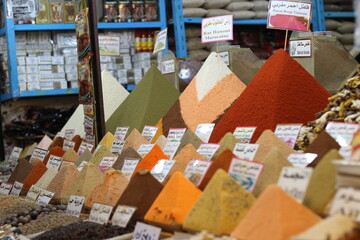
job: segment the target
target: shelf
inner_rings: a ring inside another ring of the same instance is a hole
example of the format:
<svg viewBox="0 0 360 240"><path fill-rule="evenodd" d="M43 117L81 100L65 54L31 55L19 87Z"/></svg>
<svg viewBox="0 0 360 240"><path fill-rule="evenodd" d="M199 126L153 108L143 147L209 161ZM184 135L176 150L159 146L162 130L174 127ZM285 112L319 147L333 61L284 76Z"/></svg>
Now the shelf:
<svg viewBox="0 0 360 240"><path fill-rule="evenodd" d="M126 87L127 91L132 91L135 87L137 85L133 84L128 84Z"/></svg>
<svg viewBox="0 0 360 240"><path fill-rule="evenodd" d="M234 24L252 25L262 25L267 24L267 19L236 19L238 20L234 20ZM202 18L191 18L185 17L184 20L185 23L200 23L202 22Z"/></svg>
<svg viewBox="0 0 360 240"><path fill-rule="evenodd" d="M1 28L0 31L0 36L3 35L5 35L6 31L6 30L5 26L4 28Z"/></svg>
<svg viewBox="0 0 360 240"><path fill-rule="evenodd" d="M162 23L160 21L158 22L133 22L125 23L127 22L113 23L108 23L102 22L98 23L98 28L101 29L108 29L135 28L160 28L162 27Z"/></svg>
<svg viewBox="0 0 360 240"><path fill-rule="evenodd" d="M325 12L325 17L338 18L351 18L355 17L355 13L353 12Z"/></svg>
<svg viewBox="0 0 360 240"><path fill-rule="evenodd" d="M27 91L23 91L17 96L15 97L38 97L45 96L64 95L78 94L78 89L76 88L72 88L70 89L63 89L45 90L41 90ZM10 99L14 97L9 94L6 94L1 96L1 101L5 101Z"/></svg>

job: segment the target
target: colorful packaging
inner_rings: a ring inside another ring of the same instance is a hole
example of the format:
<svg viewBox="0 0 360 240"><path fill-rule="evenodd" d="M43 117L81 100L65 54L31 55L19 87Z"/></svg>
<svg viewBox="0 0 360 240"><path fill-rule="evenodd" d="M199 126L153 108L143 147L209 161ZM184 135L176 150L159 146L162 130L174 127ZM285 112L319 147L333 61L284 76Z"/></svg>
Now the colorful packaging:
<svg viewBox="0 0 360 240"><path fill-rule="evenodd" d="M39 10L38 14L36 18L36 23L39 24L44 24L51 23L49 8L49 4L48 0L40 0L39 5Z"/></svg>
<svg viewBox="0 0 360 240"><path fill-rule="evenodd" d="M104 5L105 13L104 21L107 22L118 22L118 5L116 1L106 1Z"/></svg>
<svg viewBox="0 0 360 240"><path fill-rule="evenodd" d="M145 6L145 21L158 21L159 19L159 5L158 1L146 1Z"/></svg>
<svg viewBox="0 0 360 240"><path fill-rule="evenodd" d="M87 104L92 102L92 96L93 98L92 89L92 78L90 62L90 58L89 58L82 61L80 61L77 65L78 73L79 99L79 103L82 104Z"/></svg>
<svg viewBox="0 0 360 240"><path fill-rule="evenodd" d="M84 9L80 11L79 12L76 18L76 33L78 52L78 59L82 59L91 55L90 38L90 32L88 18L88 9Z"/></svg>
<svg viewBox="0 0 360 240"><path fill-rule="evenodd" d="M64 5L64 19L65 23L73 23L75 22L76 14L76 3L72 1L73 2L65 2Z"/></svg>
<svg viewBox="0 0 360 240"><path fill-rule="evenodd" d="M120 22L131 22L132 16L131 9L131 5L130 1L120 1L118 5L118 9L119 13L118 20Z"/></svg>
<svg viewBox="0 0 360 240"><path fill-rule="evenodd" d="M63 2L50 2L50 10L51 22L54 23L63 23L63 13L64 7Z"/></svg>
<svg viewBox="0 0 360 240"><path fill-rule="evenodd" d="M134 1L132 2L133 16L133 21L136 22L141 22L145 20L145 6L144 1Z"/></svg>

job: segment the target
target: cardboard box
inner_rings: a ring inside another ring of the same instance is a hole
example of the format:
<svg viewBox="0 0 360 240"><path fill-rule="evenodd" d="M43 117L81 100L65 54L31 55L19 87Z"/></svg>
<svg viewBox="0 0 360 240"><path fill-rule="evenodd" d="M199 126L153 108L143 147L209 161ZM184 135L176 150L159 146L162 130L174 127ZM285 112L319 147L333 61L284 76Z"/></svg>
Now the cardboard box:
<svg viewBox="0 0 360 240"><path fill-rule="evenodd" d="M39 75L37 74L28 74L25 76L27 76L26 78L28 83L39 82Z"/></svg>
<svg viewBox="0 0 360 240"><path fill-rule="evenodd" d="M38 74L39 72L39 70L38 65L26 65L26 73L29 74Z"/></svg>
<svg viewBox="0 0 360 240"><path fill-rule="evenodd" d="M36 57L26 57L26 65L38 65L38 58Z"/></svg>

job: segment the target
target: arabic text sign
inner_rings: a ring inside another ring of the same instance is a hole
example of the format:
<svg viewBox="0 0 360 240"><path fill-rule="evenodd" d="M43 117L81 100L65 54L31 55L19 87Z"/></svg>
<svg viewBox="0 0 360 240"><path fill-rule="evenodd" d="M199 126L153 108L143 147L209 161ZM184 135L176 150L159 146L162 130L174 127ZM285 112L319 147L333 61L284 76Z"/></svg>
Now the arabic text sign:
<svg viewBox="0 0 360 240"><path fill-rule="evenodd" d="M112 223L112 225L116 225L125 228L133 215L137 208L135 207L126 206L122 205L119 205L116 210L111 221Z"/></svg>
<svg viewBox="0 0 360 240"><path fill-rule="evenodd" d="M79 148L77 153L79 154L77 155L82 155L85 151L87 149L91 152L93 150L94 146L93 144L85 142L86 141L82 141L82 142Z"/></svg>
<svg viewBox="0 0 360 240"><path fill-rule="evenodd" d="M130 179L140 160L141 159L125 159L124 164L121 170L122 174L128 178L129 179Z"/></svg>
<svg viewBox="0 0 360 240"><path fill-rule="evenodd" d="M175 155L175 154L177 151L181 143L182 142L167 142L166 145L165 145L163 150L164 154L168 156L171 161Z"/></svg>
<svg viewBox="0 0 360 240"><path fill-rule="evenodd" d="M317 154L309 153L293 153L288 156L288 161L294 165L295 167L299 167L304 168L310 164L310 163L314 161L317 156Z"/></svg>
<svg viewBox="0 0 360 240"><path fill-rule="evenodd" d="M181 141L182 138L186 130L186 128L170 128L169 131L167 138L168 140L173 142L174 141Z"/></svg>
<svg viewBox="0 0 360 240"><path fill-rule="evenodd" d="M85 197L83 196L77 196L71 195L69 199L66 211L66 213L72 215L76 217L80 217L81 211L83 206L85 202Z"/></svg>
<svg viewBox="0 0 360 240"><path fill-rule="evenodd" d="M53 197L55 193L42 189L36 201L37 204L43 205L47 205Z"/></svg>
<svg viewBox="0 0 360 240"><path fill-rule="evenodd" d="M254 158L259 146L258 144L253 144L237 143L234 148L233 151L234 155L241 159L250 160L252 161Z"/></svg>
<svg viewBox="0 0 360 240"><path fill-rule="evenodd" d="M240 142L241 143L248 143L250 142L253 135L256 129L256 127L250 126L248 127L237 127L234 132L233 134Z"/></svg>
<svg viewBox="0 0 360 240"><path fill-rule="evenodd" d="M350 144L353 138L354 133L356 133L359 129L360 125L359 124L351 123L333 122L329 122L326 127L326 132L330 135L337 141L339 145L343 147L350 146Z"/></svg>
<svg viewBox="0 0 360 240"><path fill-rule="evenodd" d="M158 127L154 126L146 126L148 125L144 126L142 133L142 137L143 136L149 141L153 140L152 139L155 135L158 129Z"/></svg>
<svg viewBox="0 0 360 240"><path fill-rule="evenodd" d="M161 161L160 159L152 169L150 173L160 182L162 183L165 179L172 167L175 163L175 160L171 160L163 159Z"/></svg>
<svg viewBox="0 0 360 240"><path fill-rule="evenodd" d="M130 127L117 127L115 132L114 135L117 139L122 141L124 140L129 128Z"/></svg>
<svg viewBox="0 0 360 240"><path fill-rule="evenodd" d="M0 189L0 195L9 195L10 192L13 186L12 184L3 182L2 184L1 182Z"/></svg>
<svg viewBox="0 0 360 240"><path fill-rule="evenodd" d="M184 172L184 176L196 186L199 186L205 174L210 166L212 162L211 161L203 160L199 160L193 159L195 160L190 160Z"/></svg>
<svg viewBox="0 0 360 240"><path fill-rule="evenodd" d="M307 40L295 40L289 41L290 52L290 56L293 57L311 57L312 53L312 47L311 43L312 43L310 39L305 39Z"/></svg>
<svg viewBox="0 0 360 240"><path fill-rule="evenodd" d="M337 192L332 202L330 209L330 215L334 215L338 213L348 216L355 220L355 221L360 222L360 191L350 188L342 188L337 191Z"/></svg>
<svg viewBox="0 0 360 240"><path fill-rule="evenodd" d="M210 160L216 152L220 147L220 144L214 144L202 143L199 147L197 151L200 155L204 156L207 160Z"/></svg>
<svg viewBox="0 0 360 240"><path fill-rule="evenodd" d="M233 40L233 15L226 15L224 16L220 16L208 18L203 18L201 28L202 32L201 37L202 35L202 43L205 43L221 41Z"/></svg>
<svg viewBox="0 0 360 240"><path fill-rule="evenodd" d="M17 161L23 149L23 148L18 147L14 147L10 156L9 159L10 162L14 162Z"/></svg>
<svg viewBox="0 0 360 240"><path fill-rule="evenodd" d="M302 125L303 124L278 124L276 127L275 132L274 132L277 137L287 144L290 148L294 148L296 141L297 138L300 132Z"/></svg>
<svg viewBox="0 0 360 240"><path fill-rule="evenodd" d="M216 124L210 123L208 124L200 124L198 125L196 130L195 133L204 143L208 143L209 140L215 125Z"/></svg>
<svg viewBox="0 0 360 240"><path fill-rule="evenodd" d="M21 190L23 186L23 184L19 182L15 181L13 185L12 189L10 193L10 195L19 196L21 192Z"/></svg>
<svg viewBox="0 0 360 240"><path fill-rule="evenodd" d="M156 227L146 224L139 222L137 222L135 228L133 235L132 240L145 240L143 239L150 240L158 240L160 236L161 230L161 228Z"/></svg>
<svg viewBox="0 0 360 240"><path fill-rule="evenodd" d="M89 218L89 221L101 224L106 224L108 221L112 211L113 207L113 206L106 205L97 203L94 203L91 210Z"/></svg>

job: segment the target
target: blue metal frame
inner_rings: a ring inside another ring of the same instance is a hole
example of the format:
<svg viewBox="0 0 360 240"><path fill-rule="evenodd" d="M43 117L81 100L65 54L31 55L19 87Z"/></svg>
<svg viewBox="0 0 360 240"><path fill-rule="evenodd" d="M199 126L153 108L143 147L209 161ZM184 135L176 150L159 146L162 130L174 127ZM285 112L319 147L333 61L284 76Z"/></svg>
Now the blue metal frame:
<svg viewBox="0 0 360 240"><path fill-rule="evenodd" d="M74 30L76 25L72 23L58 24L24 24L18 25L14 23L13 19L6 18L5 23L5 27L0 29L0 35L6 35L8 56L9 75L10 93L4 94L0 96L0 100L4 101L15 98L26 97L31 97L52 96L57 95L78 94L78 88L66 89L42 90L30 91L19 91L18 78L17 66L15 32L18 31L30 31L53 30ZM98 29L120 29L143 28L156 28L165 29L167 26L166 11L165 0L159 0L159 12L160 20L156 22L141 22L119 23L104 23L102 22L98 23ZM129 92L136 86L129 83L126 88ZM7 17L6 1L3 0L4 8L4 16Z"/></svg>
<svg viewBox="0 0 360 240"><path fill-rule="evenodd" d="M355 13L353 12L325 12L325 17L338 18L351 18L355 17Z"/></svg>

